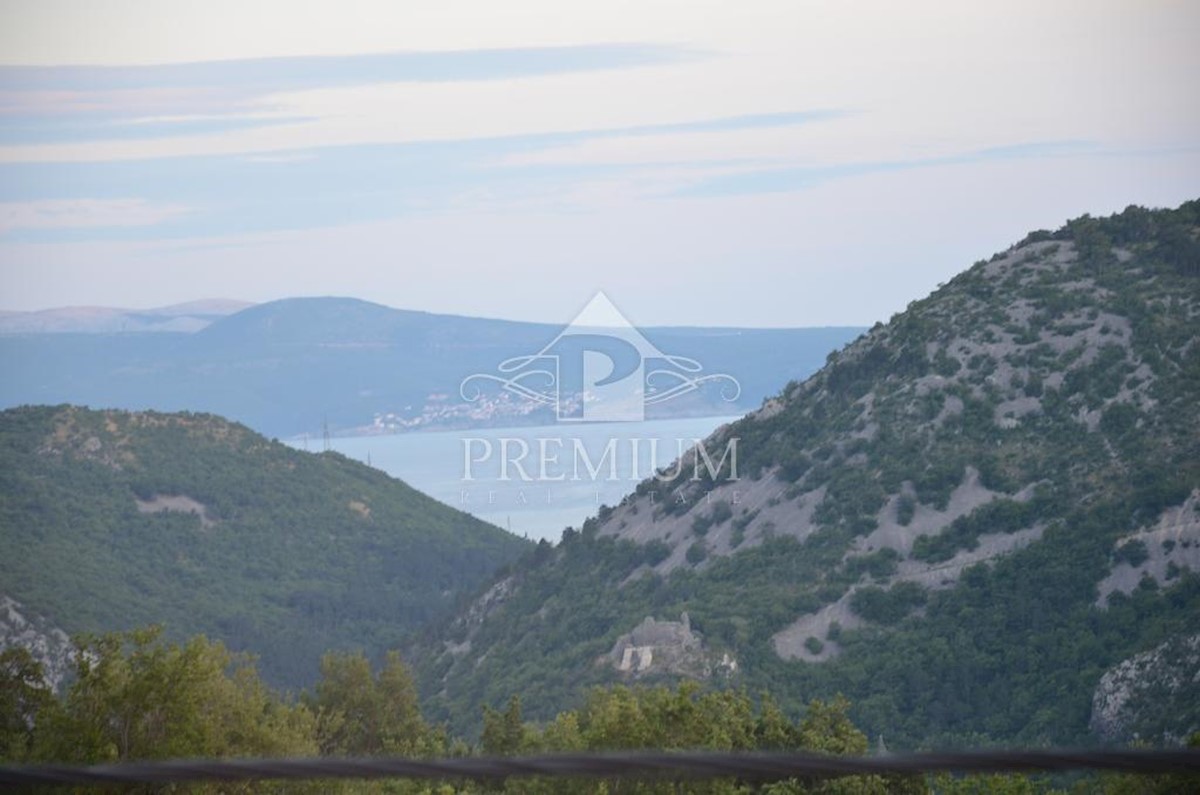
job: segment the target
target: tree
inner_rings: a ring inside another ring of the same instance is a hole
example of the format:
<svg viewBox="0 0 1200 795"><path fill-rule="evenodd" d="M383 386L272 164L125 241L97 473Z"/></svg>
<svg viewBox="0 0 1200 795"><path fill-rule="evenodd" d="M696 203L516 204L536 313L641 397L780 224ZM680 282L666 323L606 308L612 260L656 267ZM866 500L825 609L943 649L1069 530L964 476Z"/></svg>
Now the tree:
<svg viewBox="0 0 1200 795"><path fill-rule="evenodd" d="M25 760L33 749L37 727L49 718L50 713L57 705L52 692L46 682L42 665L24 647L13 647L0 652L0 759L13 760Z"/></svg>
<svg viewBox="0 0 1200 795"><path fill-rule="evenodd" d="M725 690L705 691L696 682L685 682L676 687L631 688L622 686L593 689L581 710L561 713L543 730L521 724L520 699L513 696L504 712L484 708L483 752L490 754L633 749L741 751L760 750L804 750L838 754L865 754L868 738L855 728L847 716L848 702L841 697L829 703L813 701L800 725L792 722L766 693L758 710L744 691ZM505 783L504 791L526 793L773 793L777 795L797 795L801 793L829 793L833 795L883 795L887 793L922 793L927 791L922 777L856 776L824 781L789 781L760 786L728 779L688 782L567 779L514 779Z"/></svg>
<svg viewBox="0 0 1200 795"><path fill-rule="evenodd" d="M380 755L416 755L434 753L445 748L444 737L427 726L421 715L415 685L398 652L387 653L385 664L377 677L373 676L370 663L362 653L328 653L321 660L321 678L311 703L318 716L317 742L323 754L363 756Z"/></svg>
<svg viewBox="0 0 1200 795"><path fill-rule="evenodd" d="M203 757L304 755L313 753L313 715L304 707L283 703L262 684L248 658L231 655L222 645L198 636L181 645L163 643L160 627L77 639L75 680L63 700L61 709L52 710L46 720L39 720L34 756L44 761L92 763L134 760Z"/></svg>
<svg viewBox="0 0 1200 795"><path fill-rule="evenodd" d="M504 712L498 712L485 704L483 714L483 726L481 741L483 753L493 755L504 755L518 753L524 745L524 726L522 722L521 701L519 696L512 695Z"/></svg>

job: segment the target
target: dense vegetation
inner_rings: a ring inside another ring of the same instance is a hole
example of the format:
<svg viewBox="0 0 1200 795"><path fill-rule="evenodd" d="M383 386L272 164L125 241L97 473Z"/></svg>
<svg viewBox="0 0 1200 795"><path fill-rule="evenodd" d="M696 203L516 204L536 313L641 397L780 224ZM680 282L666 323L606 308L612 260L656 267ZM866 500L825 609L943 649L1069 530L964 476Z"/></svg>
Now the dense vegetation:
<svg viewBox="0 0 1200 795"><path fill-rule="evenodd" d="M746 483L770 485L772 497L752 507L738 504L719 477L644 482L630 499L563 535L561 544L526 545L338 455L305 455L212 416L31 408L0 414L0 591L71 630L120 629L166 620L168 639L199 632L260 654L265 679L278 686L318 685L297 700L278 696L221 647L197 639L176 647L149 634L85 639L74 682L59 699L44 691L35 662L16 651L5 657L4 744L10 757L88 761L168 754L357 753L470 753L469 737L489 752L649 747L794 747L859 753L881 736L894 748L1088 743L1092 695L1104 671L1137 653L1200 632L1200 574L1174 564L1126 592L1100 593L1099 584L1117 567L1141 566L1168 547L1134 537L1200 488L1200 202L1169 211L1130 210L1108 219L1081 218L980 263L831 358L824 369L710 441L715 455L727 436L739 436ZM684 623L702 643L704 686L678 685L679 671L615 669L613 647L647 616ZM1194 724L1195 708L1161 699L1138 713L1141 736L1159 742ZM775 641L796 620L841 605L840 617L784 655ZM945 791L1034 791L1024 779L901 783ZM407 643L430 724L421 716L413 684L390 650ZM988 498L948 518L957 492L969 486ZM593 791L592 785L523 782L514 790ZM1134 793L1142 785L1114 779L1085 785ZM911 529L911 544L887 543L873 533ZM636 536L636 526L672 523L675 534ZM317 662L327 648L366 651ZM874 792L883 782L860 781L850 791ZM458 602L459 617L437 625ZM387 660L377 676L367 660ZM177 684L209 682L201 692ZM709 791L738 791L723 781Z"/></svg>
<svg viewBox="0 0 1200 795"><path fill-rule="evenodd" d="M328 648L359 648L377 656L424 623L442 616L495 569L527 549L528 543L435 501L380 472L333 453L304 454L213 415L104 412L68 407L15 409L0 413L0 591L70 632L117 630L161 621L173 638L203 632L235 648L259 653L264 676L275 685L302 686L314 680L320 655ZM171 505L179 509L143 513L142 508ZM188 498L189 503L162 503L163 497Z"/></svg>
<svg viewBox="0 0 1200 795"><path fill-rule="evenodd" d="M675 620L685 610L711 652L736 657L738 673L712 682L770 690L787 709L841 692L850 697L856 723L897 747L1088 742L1092 692L1106 669L1173 636L1200 631L1200 576L1181 567L1099 604L1097 586L1116 564L1143 561L1145 550L1125 538L1200 487L1200 201L1154 212L1134 207L1108 219L1078 218L1056 232L1036 233L1015 247L973 267L831 358L823 370L709 442L715 460L728 437L740 437L742 475L776 484L778 496L760 507L735 507L718 478L691 479L689 469L667 484L646 480L632 498L518 564L491 592L503 596L475 606L418 657L418 671L432 709L463 727L472 724L474 704L523 692L527 711L544 720L580 698L579 684L612 681L622 675L597 660L645 616ZM943 510L971 470L995 498L918 536L910 547L868 548L864 540L885 521L900 527ZM807 652L837 651L821 662L781 659L772 640L794 620L843 599L860 623L806 639ZM957 567L952 587L928 588L898 569L928 572L980 547L982 537L1002 538L1021 530L1036 539L979 563ZM626 528L678 518L687 531L645 544L628 538Z"/></svg>
<svg viewBox="0 0 1200 795"><path fill-rule="evenodd" d="M362 654L326 654L317 685L297 698L285 698L263 685L249 660L199 636L180 644L164 643L157 628L79 638L72 683L61 696L46 687L40 666L24 648L0 652L0 762L91 764L144 760L247 757L383 756L438 757L473 754L504 755L634 749L812 751L836 755L868 754L868 738L850 722L844 699L810 702L799 721L790 717L766 694L755 700L742 691L704 692L696 685L630 689L621 686L590 691L582 706L540 724L526 723L516 694L501 711L484 706L482 736L476 745L452 738L422 717L411 675L394 652L375 672ZM1016 776L950 778L859 776L818 782L793 780L760 786L729 780L693 782L521 778L493 785L469 782L260 782L236 786L238 792L456 793L740 793L863 795L942 793L1023 794L1050 791L1046 781ZM1076 781L1072 792L1112 795L1182 792L1195 783L1178 776L1143 778L1104 776ZM230 791L229 786L197 785L183 788L193 792Z"/></svg>

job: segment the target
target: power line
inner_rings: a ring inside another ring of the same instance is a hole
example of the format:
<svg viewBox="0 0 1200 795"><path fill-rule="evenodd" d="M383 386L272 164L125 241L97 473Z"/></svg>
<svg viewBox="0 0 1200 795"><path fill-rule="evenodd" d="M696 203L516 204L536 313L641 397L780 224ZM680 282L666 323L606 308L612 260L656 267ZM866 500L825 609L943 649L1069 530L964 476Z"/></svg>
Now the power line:
<svg viewBox="0 0 1200 795"><path fill-rule="evenodd" d="M1200 773L1200 750L1113 750L1097 751L1037 750L928 753L871 757L834 756L804 753L640 752L546 755L522 757L472 757L441 759L386 758L247 760L184 760L80 766L52 765L0 766L0 785L165 783L267 779L501 779L530 776L563 777L701 779L728 778L762 782L799 778L828 778L852 775L921 774L943 772L974 773L1050 772L1085 769L1141 774Z"/></svg>

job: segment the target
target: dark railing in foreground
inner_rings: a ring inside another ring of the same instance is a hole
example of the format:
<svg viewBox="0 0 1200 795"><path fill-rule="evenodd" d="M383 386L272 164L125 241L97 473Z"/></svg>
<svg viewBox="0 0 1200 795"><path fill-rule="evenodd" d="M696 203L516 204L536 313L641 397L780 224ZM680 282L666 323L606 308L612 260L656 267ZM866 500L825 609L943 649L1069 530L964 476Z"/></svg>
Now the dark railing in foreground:
<svg viewBox="0 0 1200 795"><path fill-rule="evenodd" d="M765 782L796 778L827 778L854 775L884 774L1053 772L1082 769L1141 774L1200 773L1200 750L1035 750L928 753L858 757L795 753L649 752L560 754L520 757L470 757L439 759L386 758L249 760L214 760L139 762L86 766L43 765L29 766L0 766L0 785L157 783L270 779L501 779L530 776L613 778L703 779L726 778Z"/></svg>

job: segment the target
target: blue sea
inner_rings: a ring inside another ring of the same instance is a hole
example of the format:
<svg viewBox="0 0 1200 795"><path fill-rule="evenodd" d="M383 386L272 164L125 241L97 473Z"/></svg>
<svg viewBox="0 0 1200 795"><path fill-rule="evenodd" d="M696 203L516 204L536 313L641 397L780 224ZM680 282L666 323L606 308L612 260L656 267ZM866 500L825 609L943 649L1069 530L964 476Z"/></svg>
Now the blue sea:
<svg viewBox="0 0 1200 795"><path fill-rule="evenodd" d="M535 539L559 540L564 527L578 527L603 504L616 504L655 469L670 467L680 453L735 417L705 417L625 423L561 424L540 426L341 437L331 439L331 449L389 473L436 499L520 535ZM291 441L297 449L321 450L321 440Z"/></svg>

